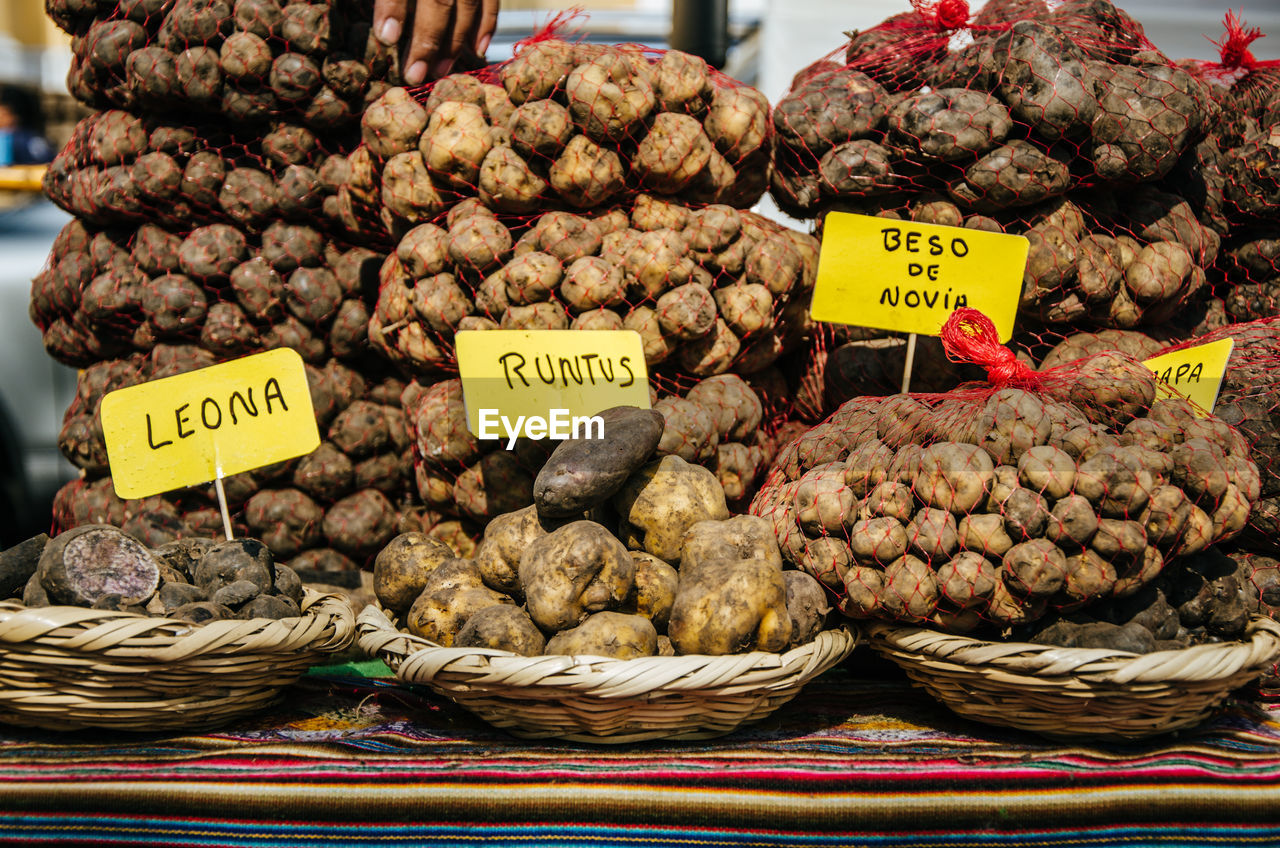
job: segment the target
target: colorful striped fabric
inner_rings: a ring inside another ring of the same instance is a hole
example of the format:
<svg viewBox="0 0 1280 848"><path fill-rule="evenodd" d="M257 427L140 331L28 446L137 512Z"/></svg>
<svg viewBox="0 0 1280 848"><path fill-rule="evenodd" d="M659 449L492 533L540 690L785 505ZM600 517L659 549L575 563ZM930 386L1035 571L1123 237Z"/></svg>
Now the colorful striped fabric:
<svg viewBox="0 0 1280 848"><path fill-rule="evenodd" d="M291 689L286 704L226 729L201 735L136 737L104 732L62 734L0 729L0 845L355 846L519 845L720 846L896 846L1280 845L1280 723L1255 703L1234 702L1203 728L1142 744L1078 746L988 727L955 717L893 674L857 677L845 666L825 675L765 722L716 741L674 744L647 743L617 747L516 740L430 694L385 681L314 677Z"/></svg>

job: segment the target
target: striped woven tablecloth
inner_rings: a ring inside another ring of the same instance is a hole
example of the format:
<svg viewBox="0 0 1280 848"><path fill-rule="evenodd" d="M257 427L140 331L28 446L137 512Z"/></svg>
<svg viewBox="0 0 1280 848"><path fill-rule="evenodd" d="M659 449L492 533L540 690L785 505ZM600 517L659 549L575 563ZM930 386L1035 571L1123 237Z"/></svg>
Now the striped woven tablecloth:
<svg viewBox="0 0 1280 848"><path fill-rule="evenodd" d="M1280 845L1280 724L1257 704L1237 701L1197 731L1140 744L1079 747L990 728L955 717L892 674L865 680L840 667L810 684L797 700L758 725L709 742L608 747L518 741L427 692L405 690L392 682L342 677L307 677L279 708L204 735L133 736L101 732L59 734L0 728L0 844L266 846L560 845L787 846L1216 845Z"/></svg>

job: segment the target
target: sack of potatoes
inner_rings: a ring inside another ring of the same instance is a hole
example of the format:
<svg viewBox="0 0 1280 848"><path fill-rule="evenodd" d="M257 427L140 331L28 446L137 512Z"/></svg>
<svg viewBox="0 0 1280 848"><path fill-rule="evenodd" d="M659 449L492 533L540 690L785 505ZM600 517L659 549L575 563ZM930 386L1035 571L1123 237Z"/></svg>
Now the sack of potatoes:
<svg viewBox="0 0 1280 848"><path fill-rule="evenodd" d="M750 651L780 652L810 641L825 624L828 595L816 579L785 564L769 522L753 516L730 516L723 489L713 472L671 454L654 459L665 430L659 411L619 407L600 413L605 423L603 439L569 439L558 444L533 478L533 504L492 518L472 556L463 558L448 546L412 532L395 537L379 554L374 565L374 589L380 604L395 616L401 628L441 646L492 648L523 655L578 654L624 659L669 654L727 654Z"/></svg>
<svg viewBox="0 0 1280 848"><path fill-rule="evenodd" d="M844 614L926 624L963 633L989 624L1004 627L1036 621L1051 610L1068 611L1131 595L1156 578L1169 560L1201 551L1240 534L1260 493L1260 476L1247 441L1237 429L1176 397L1157 397L1155 375L1138 361L1119 352L1105 352L1044 372L1033 372L1004 348L1002 385L969 384L944 394L855 398L781 450L750 511L771 521L785 558L818 578L839 597Z"/></svg>

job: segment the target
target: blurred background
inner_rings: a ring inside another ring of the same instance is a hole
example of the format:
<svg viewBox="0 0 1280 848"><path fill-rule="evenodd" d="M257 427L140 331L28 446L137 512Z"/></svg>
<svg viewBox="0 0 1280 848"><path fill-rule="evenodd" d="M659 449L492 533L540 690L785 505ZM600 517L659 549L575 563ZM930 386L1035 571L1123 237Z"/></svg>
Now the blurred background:
<svg viewBox="0 0 1280 848"><path fill-rule="evenodd" d="M75 392L75 373L45 355L39 333L28 317L30 281L42 267L52 240L69 216L42 199L23 160L46 158L63 143L84 110L66 93L65 79L70 60L69 38L45 18L42 0L5 0L0 5L0 431L0 547L49 528L53 492L76 472L58 453L57 440L63 414ZM905 0L599 0L572 5L582 11L570 27L602 42L634 42L656 47L677 47L703 56L730 76L758 87L774 103L783 96L797 70L843 46L845 31L872 26L888 16L911 8ZM1215 59L1224 14L1229 8L1270 36L1250 47L1259 60L1280 60L1280 0L1236 0L1225 6L1206 0L1121 0L1120 5L1143 24L1150 39L1173 58ZM515 43L541 27L572 4L532 0L505 0L488 58L496 62L510 57ZM767 206L759 211L783 218Z"/></svg>

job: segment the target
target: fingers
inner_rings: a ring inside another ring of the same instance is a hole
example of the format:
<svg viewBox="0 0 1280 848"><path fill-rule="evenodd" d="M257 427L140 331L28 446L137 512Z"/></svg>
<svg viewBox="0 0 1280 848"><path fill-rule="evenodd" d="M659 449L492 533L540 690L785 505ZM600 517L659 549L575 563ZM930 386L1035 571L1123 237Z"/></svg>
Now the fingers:
<svg viewBox="0 0 1280 848"><path fill-rule="evenodd" d="M374 7L373 30L376 38L382 43L389 46L396 46L403 31L406 9L405 0L376 0Z"/></svg>
<svg viewBox="0 0 1280 848"><path fill-rule="evenodd" d="M455 7L454 23L447 56L452 57L458 57L466 50L471 50L476 43L478 29L481 17L481 0L457 0Z"/></svg>
<svg viewBox="0 0 1280 848"><path fill-rule="evenodd" d="M451 65L451 57L445 53L447 33L451 33L455 7L455 3L448 0L417 0L411 38L404 59L404 79L408 85L418 85L425 81L430 73L441 68L432 68L432 63L441 60Z"/></svg>
<svg viewBox="0 0 1280 848"><path fill-rule="evenodd" d="M496 29L500 4L500 0L483 0L481 14L474 49L477 55L483 59Z"/></svg>

